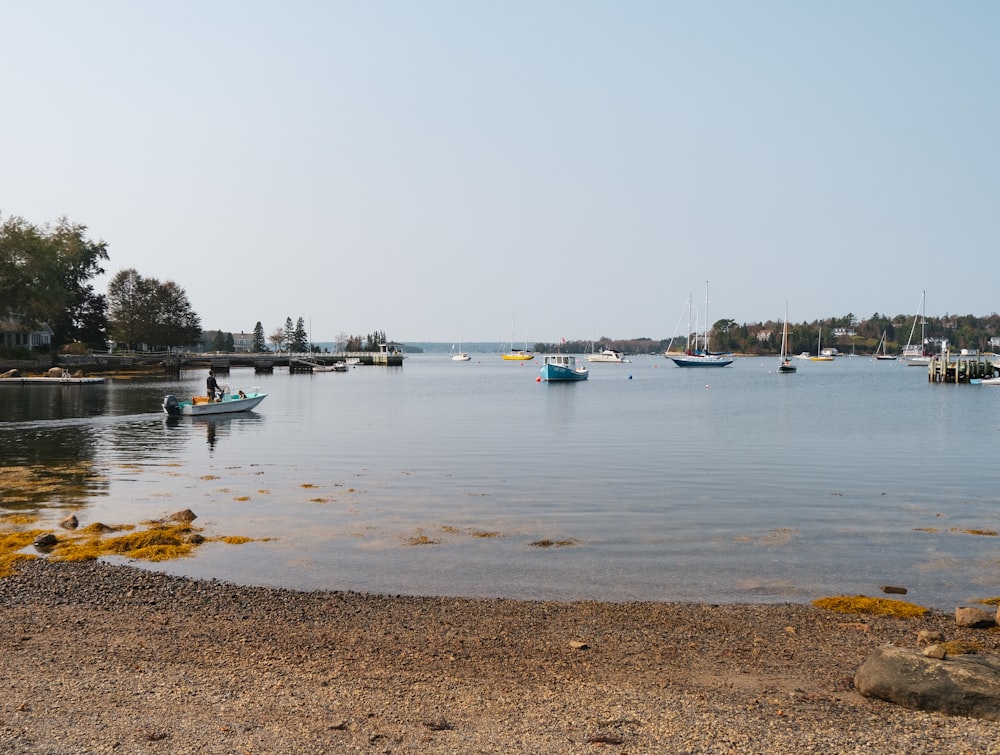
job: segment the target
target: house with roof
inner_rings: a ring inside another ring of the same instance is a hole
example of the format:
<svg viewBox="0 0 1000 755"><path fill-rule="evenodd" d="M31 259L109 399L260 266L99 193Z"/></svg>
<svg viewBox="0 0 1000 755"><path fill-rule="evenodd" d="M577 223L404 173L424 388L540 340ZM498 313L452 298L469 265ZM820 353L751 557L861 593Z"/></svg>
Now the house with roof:
<svg viewBox="0 0 1000 755"><path fill-rule="evenodd" d="M0 348L11 349L20 347L33 350L40 347L50 347L54 333L48 324L43 323L33 327L26 326L14 319L0 320Z"/></svg>

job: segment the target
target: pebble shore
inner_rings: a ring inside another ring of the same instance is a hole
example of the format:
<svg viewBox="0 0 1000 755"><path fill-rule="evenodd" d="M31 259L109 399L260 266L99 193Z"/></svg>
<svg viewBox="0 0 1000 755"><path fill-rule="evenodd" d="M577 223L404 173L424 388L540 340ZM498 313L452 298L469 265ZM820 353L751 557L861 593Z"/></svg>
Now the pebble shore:
<svg viewBox="0 0 1000 755"><path fill-rule="evenodd" d="M858 695L851 680L872 649L887 643L915 647L919 630L939 630L950 639L976 641L987 652L1000 653L1000 632L955 628L953 617L938 613L915 619L843 615L804 605L710 605L687 603L538 602L290 591L178 578L136 568L95 562L76 564L37 561L19 564L14 575L0 579L0 670L5 685L0 701L0 753L691 753L1000 753L1000 724L913 711Z"/></svg>

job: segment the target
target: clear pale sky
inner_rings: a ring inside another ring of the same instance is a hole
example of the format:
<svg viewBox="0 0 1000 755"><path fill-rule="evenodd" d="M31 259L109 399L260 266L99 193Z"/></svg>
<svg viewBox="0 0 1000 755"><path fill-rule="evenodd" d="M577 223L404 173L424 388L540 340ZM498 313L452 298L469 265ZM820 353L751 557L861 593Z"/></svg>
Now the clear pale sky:
<svg viewBox="0 0 1000 755"><path fill-rule="evenodd" d="M710 280L709 318L752 322L783 317L786 298L793 322L834 316L915 313L926 288L928 315L989 314L1000 309L1000 2L903 0L827 2L511 1L336 2L0 0L0 63L2 67L0 214L44 225L64 215L110 245L109 275L126 268L184 287L205 328L249 332L259 320L268 334L290 317L304 317L316 341L379 329L398 341L502 340L514 329L517 341L672 336L691 292L700 304Z"/></svg>

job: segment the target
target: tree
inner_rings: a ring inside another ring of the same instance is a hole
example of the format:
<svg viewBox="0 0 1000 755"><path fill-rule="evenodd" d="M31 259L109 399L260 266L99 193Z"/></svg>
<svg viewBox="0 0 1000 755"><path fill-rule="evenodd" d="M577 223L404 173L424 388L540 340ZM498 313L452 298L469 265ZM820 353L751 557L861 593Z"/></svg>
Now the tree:
<svg viewBox="0 0 1000 755"><path fill-rule="evenodd" d="M140 340L143 320L142 304L149 291L143 291L145 283L134 267L115 274L108 287L108 307L109 333L115 341L123 343L129 348L134 348Z"/></svg>
<svg viewBox="0 0 1000 755"><path fill-rule="evenodd" d="M102 262L108 260L107 245L104 241L93 242L85 238L86 226L71 223L64 217L59 220L50 236L50 242L55 245L65 299L63 308L50 322L58 343L80 341L92 346L104 346L106 342L106 297L95 292L90 280L105 272Z"/></svg>
<svg viewBox="0 0 1000 755"><path fill-rule="evenodd" d="M254 327L253 336L253 340L251 350L254 353L261 353L266 351L266 345L264 333L262 325L259 320Z"/></svg>
<svg viewBox="0 0 1000 755"><path fill-rule="evenodd" d="M0 317L12 317L27 325L46 323L53 329L56 344L79 339L96 346L104 340L106 302L103 296L95 293L89 280L104 272L102 262L108 259L107 244L102 241L93 242L85 237L86 226L70 223L65 217L59 219L54 228L39 228L18 217L12 217L0 226L0 310Z"/></svg>
<svg viewBox="0 0 1000 755"><path fill-rule="evenodd" d="M285 329L278 327L268 336L268 340L273 344L275 352L280 352L285 344Z"/></svg>
<svg viewBox="0 0 1000 755"><path fill-rule="evenodd" d="M305 329L303 317L299 317L292 334L292 344L291 351L298 353L304 353L310 351L308 337Z"/></svg>
<svg viewBox="0 0 1000 755"><path fill-rule="evenodd" d="M229 352L233 351L233 341L232 334L220 330L207 333L205 341L207 343L209 351L225 352Z"/></svg>
<svg viewBox="0 0 1000 755"><path fill-rule="evenodd" d="M127 269L119 272L110 282L108 292L109 314L109 330L114 339L133 348L141 343L151 347L168 348L197 344L201 336L201 325L198 317L191 307L183 288L171 281L162 284L154 278L145 279L134 269Z"/></svg>
<svg viewBox="0 0 1000 755"><path fill-rule="evenodd" d="M153 279L154 299L152 311L153 319L153 345L169 347L188 346L198 343L201 332L201 324L199 318L192 308L183 289L172 280L162 284Z"/></svg>
<svg viewBox="0 0 1000 755"><path fill-rule="evenodd" d="M295 329L291 318L287 317L285 322L283 336L283 342L284 346L289 352L293 351L293 347L295 343Z"/></svg>

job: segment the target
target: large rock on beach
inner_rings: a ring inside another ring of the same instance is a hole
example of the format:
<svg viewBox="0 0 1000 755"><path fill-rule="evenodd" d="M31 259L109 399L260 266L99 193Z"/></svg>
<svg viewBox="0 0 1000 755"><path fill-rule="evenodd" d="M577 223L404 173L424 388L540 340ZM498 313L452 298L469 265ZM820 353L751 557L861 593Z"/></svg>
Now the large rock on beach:
<svg viewBox="0 0 1000 755"><path fill-rule="evenodd" d="M962 627L987 627L996 623L996 612L988 612L982 608L976 607L963 606L956 608L956 625Z"/></svg>
<svg viewBox="0 0 1000 755"><path fill-rule="evenodd" d="M862 695L895 703L908 708L983 719L1000 722L1000 656L965 654L940 658L928 657L918 650L886 645L873 652L857 671L854 681L855 687Z"/></svg>

